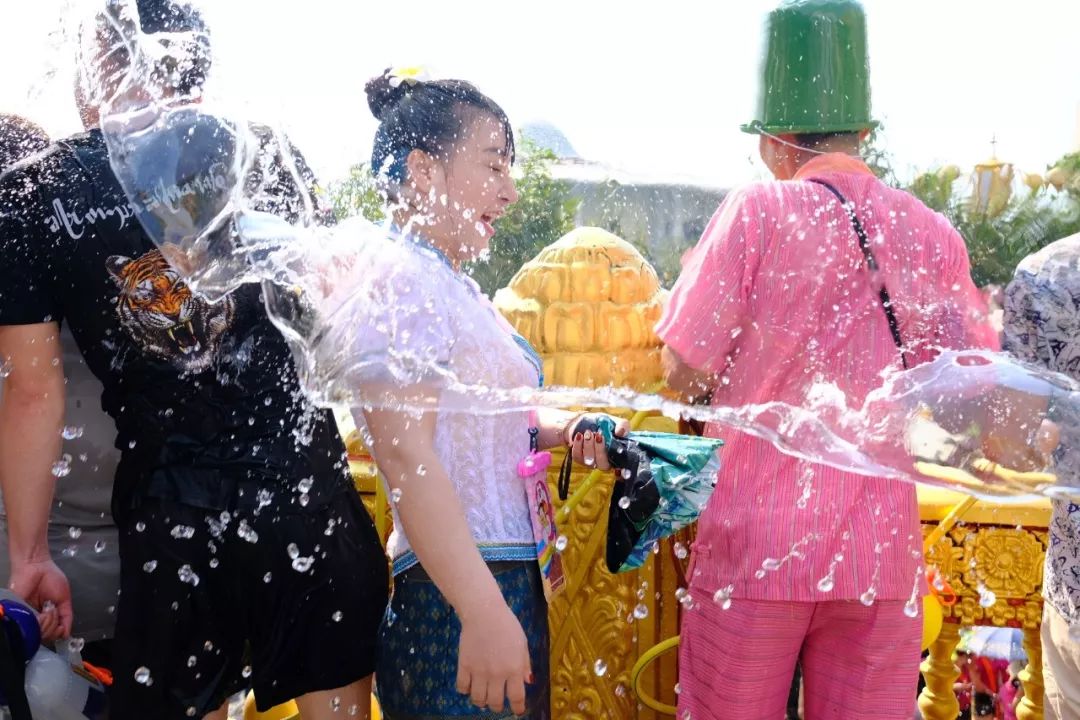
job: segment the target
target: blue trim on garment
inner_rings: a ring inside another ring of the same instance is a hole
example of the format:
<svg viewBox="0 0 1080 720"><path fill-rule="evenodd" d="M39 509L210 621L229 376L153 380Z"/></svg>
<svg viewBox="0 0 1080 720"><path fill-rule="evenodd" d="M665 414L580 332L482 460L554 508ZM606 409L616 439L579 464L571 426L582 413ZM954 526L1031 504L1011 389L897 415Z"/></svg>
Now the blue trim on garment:
<svg viewBox="0 0 1080 720"><path fill-rule="evenodd" d="M477 546L483 560L487 563L497 562L518 561L524 562L537 560L537 556L535 544L494 544ZM419 560L411 548L393 561L393 575L398 575L419 564Z"/></svg>

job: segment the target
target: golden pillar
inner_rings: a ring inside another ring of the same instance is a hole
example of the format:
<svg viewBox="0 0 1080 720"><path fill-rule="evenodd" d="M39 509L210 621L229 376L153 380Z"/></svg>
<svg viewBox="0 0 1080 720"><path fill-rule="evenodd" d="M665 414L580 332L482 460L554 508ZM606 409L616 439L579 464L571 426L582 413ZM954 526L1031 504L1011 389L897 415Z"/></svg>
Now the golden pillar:
<svg viewBox="0 0 1080 720"><path fill-rule="evenodd" d="M960 641L959 626L955 623L945 622L937 639L929 648L929 654L920 667L927 685L918 699L918 706L925 720L956 720L960 709L954 687L960 673L953 659L953 655Z"/></svg>
<svg viewBox="0 0 1080 720"><path fill-rule="evenodd" d="M1028 666L1019 674L1024 690L1024 695L1017 709L1017 720L1042 720L1044 716L1043 704L1044 690L1042 671L1042 653L1040 632L1039 628L1026 628L1024 632L1024 649L1028 657Z"/></svg>
<svg viewBox="0 0 1080 720"><path fill-rule="evenodd" d="M507 287L496 294L494 303L511 323L542 354L547 384L584 387L619 386L653 391L661 380L660 343L652 328L659 319L666 297L654 270L632 245L601 229L580 227L546 248L518 272ZM677 632L677 611L660 600L673 598L676 587L669 544L639 571L613 575L604 566L608 500L613 479L609 473L565 519L559 502L560 533L568 539L562 558L567 575L566 589L550 603L549 616L551 631L552 715L561 720L592 720L602 717L649 720L660 717L648 709L640 711L630 686L630 671L640 652ZM673 656L654 666L646 683L657 696L674 701L675 671ZM645 429L676 432L675 421L653 416L645 421ZM562 453L556 453L550 478L553 497ZM577 487L589 473L575 468L571 487Z"/></svg>

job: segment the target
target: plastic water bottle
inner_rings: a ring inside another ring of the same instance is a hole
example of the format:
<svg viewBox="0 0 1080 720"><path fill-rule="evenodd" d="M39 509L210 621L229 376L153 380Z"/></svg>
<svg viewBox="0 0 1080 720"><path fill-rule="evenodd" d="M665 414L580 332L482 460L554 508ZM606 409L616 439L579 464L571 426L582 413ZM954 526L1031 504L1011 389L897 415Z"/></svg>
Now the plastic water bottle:
<svg viewBox="0 0 1080 720"><path fill-rule="evenodd" d="M85 670L79 654L68 640L57 643L60 654L40 644L40 629L34 612L20 599L8 591L0 589L0 605L6 617L13 620L22 643L13 643L14 650L26 664L24 685L28 703L34 720L99 720L105 717L105 687Z"/></svg>

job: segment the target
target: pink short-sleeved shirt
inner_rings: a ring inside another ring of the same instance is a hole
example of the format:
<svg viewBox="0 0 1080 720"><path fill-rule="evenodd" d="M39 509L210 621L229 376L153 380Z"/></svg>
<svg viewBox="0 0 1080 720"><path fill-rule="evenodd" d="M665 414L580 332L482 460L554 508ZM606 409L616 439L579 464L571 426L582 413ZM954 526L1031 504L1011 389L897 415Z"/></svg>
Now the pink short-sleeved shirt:
<svg viewBox="0 0 1080 720"><path fill-rule="evenodd" d="M831 381L846 394L849 407L858 407L870 390L881 384L881 371L900 364L900 356L847 214L829 190L807 179L823 179L838 189L853 206L870 239L882 280L891 295L909 365L931 360L938 348L998 347L983 301L972 281L964 241L942 216L928 209L914 197L881 183L860 160L834 153L807 162L793 181L756 184L729 193L685 262L657 334L688 366L722 375L712 402L732 406L777 401L802 406L812 382ZM765 600L817 601L857 599L868 591L881 600L908 599L919 582L922 555L915 487L905 482L852 474L785 455L766 442L726 427L711 425L706 433L726 439L716 491L700 520L694 553L692 586L709 593L733 585L732 597Z"/></svg>

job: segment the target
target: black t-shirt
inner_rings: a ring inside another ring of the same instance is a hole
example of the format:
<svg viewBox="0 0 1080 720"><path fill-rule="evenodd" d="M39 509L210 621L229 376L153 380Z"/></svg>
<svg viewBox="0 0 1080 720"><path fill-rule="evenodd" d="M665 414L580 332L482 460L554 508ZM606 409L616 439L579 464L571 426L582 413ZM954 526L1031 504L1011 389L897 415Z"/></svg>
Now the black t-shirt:
<svg viewBox="0 0 1080 720"><path fill-rule="evenodd" d="M101 132L93 131L58 143L29 165L17 166L0 178L0 325L67 322L91 371L104 383L103 408L115 419L122 458L114 487L114 512L119 517L142 497L162 498L209 509L232 510L270 506L279 511L312 511L350 483L343 444L330 413L311 406L301 391L288 345L266 315L259 284L245 285L215 304L190 291L148 238L111 169ZM289 216L302 191L288 182L270 210Z"/></svg>

